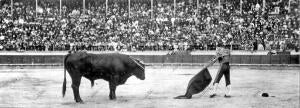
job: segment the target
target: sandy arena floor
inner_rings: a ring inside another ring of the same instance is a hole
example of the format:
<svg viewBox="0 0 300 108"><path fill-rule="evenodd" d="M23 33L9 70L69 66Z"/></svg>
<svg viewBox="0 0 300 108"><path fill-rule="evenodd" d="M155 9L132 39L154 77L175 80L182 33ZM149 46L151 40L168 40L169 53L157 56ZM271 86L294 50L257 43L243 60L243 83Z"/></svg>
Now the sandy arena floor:
<svg viewBox="0 0 300 108"><path fill-rule="evenodd" d="M69 75L67 74L67 87L66 96L62 98L63 68L43 69L0 69L0 107L4 107L49 108L67 108L80 107L85 108L89 107L94 108L150 108L211 108L299 108L299 87L299 69L257 69L241 67L233 67L231 71L232 89L232 98L224 98L224 78L222 79L219 91L219 95L215 98L209 98L208 94L195 94L191 100L175 100L174 97L185 93L185 89L190 78L199 71L202 67L196 68L178 67L174 68L150 67L146 67L146 80L142 81L133 76L129 78L125 85L118 86L116 93L118 99L113 101L109 100L108 95L109 91L108 87L108 83L103 80L97 80L95 85L92 89L90 83L87 79L83 78L80 88L81 97L86 104L78 104L74 102L72 89L70 88L71 82ZM212 66L209 70L214 79L217 69L218 68ZM273 97L261 97L261 93L268 92ZM208 92L209 92L211 87L209 87Z"/></svg>

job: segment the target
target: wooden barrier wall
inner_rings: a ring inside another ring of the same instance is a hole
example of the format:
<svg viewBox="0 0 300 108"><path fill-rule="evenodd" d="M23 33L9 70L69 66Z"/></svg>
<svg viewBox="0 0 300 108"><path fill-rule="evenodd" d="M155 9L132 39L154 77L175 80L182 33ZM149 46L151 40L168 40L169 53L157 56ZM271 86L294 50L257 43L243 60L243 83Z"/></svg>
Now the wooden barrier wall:
<svg viewBox="0 0 300 108"><path fill-rule="evenodd" d="M232 55L231 59L231 63L238 64L299 64L300 59L299 55ZM1 55L0 58L0 64L62 64L64 59L64 55ZM134 57L138 58L142 60L146 63L206 63L214 56L212 55L184 55L186 56L180 55L131 55Z"/></svg>

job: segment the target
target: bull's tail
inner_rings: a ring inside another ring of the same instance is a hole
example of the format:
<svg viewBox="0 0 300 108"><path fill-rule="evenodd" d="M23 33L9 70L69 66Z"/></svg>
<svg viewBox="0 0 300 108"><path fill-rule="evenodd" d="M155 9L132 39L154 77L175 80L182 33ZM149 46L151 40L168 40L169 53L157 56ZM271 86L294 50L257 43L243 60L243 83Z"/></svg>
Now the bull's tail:
<svg viewBox="0 0 300 108"><path fill-rule="evenodd" d="M63 85L62 92L63 98L65 96L66 88L66 69L64 69L64 78Z"/></svg>
<svg viewBox="0 0 300 108"><path fill-rule="evenodd" d="M65 96L66 88L66 61L70 54L71 53L68 53L65 58L64 61L64 79L63 83L62 92L63 98Z"/></svg>

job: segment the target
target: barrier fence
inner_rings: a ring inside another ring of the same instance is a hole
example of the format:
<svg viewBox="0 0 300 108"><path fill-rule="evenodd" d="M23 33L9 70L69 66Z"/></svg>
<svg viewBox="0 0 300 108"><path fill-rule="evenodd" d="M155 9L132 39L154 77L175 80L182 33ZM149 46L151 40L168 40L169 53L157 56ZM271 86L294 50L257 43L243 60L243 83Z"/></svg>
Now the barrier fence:
<svg viewBox="0 0 300 108"><path fill-rule="evenodd" d="M300 59L299 55L232 55L231 58L231 63L236 64L299 64ZM64 56L65 55L1 55L0 58L0 64L63 64ZM146 63L206 63L214 56L212 55L130 55L137 58L138 58L142 60Z"/></svg>

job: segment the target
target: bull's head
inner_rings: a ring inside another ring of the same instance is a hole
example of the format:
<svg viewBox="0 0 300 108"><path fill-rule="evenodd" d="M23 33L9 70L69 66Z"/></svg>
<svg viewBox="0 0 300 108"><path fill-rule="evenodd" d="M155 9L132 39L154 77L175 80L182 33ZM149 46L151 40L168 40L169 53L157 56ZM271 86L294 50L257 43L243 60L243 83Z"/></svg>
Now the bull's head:
<svg viewBox="0 0 300 108"><path fill-rule="evenodd" d="M142 80L146 79L145 78L145 64L140 60L133 58L131 59L135 62L136 66L136 67L133 72L133 75Z"/></svg>

